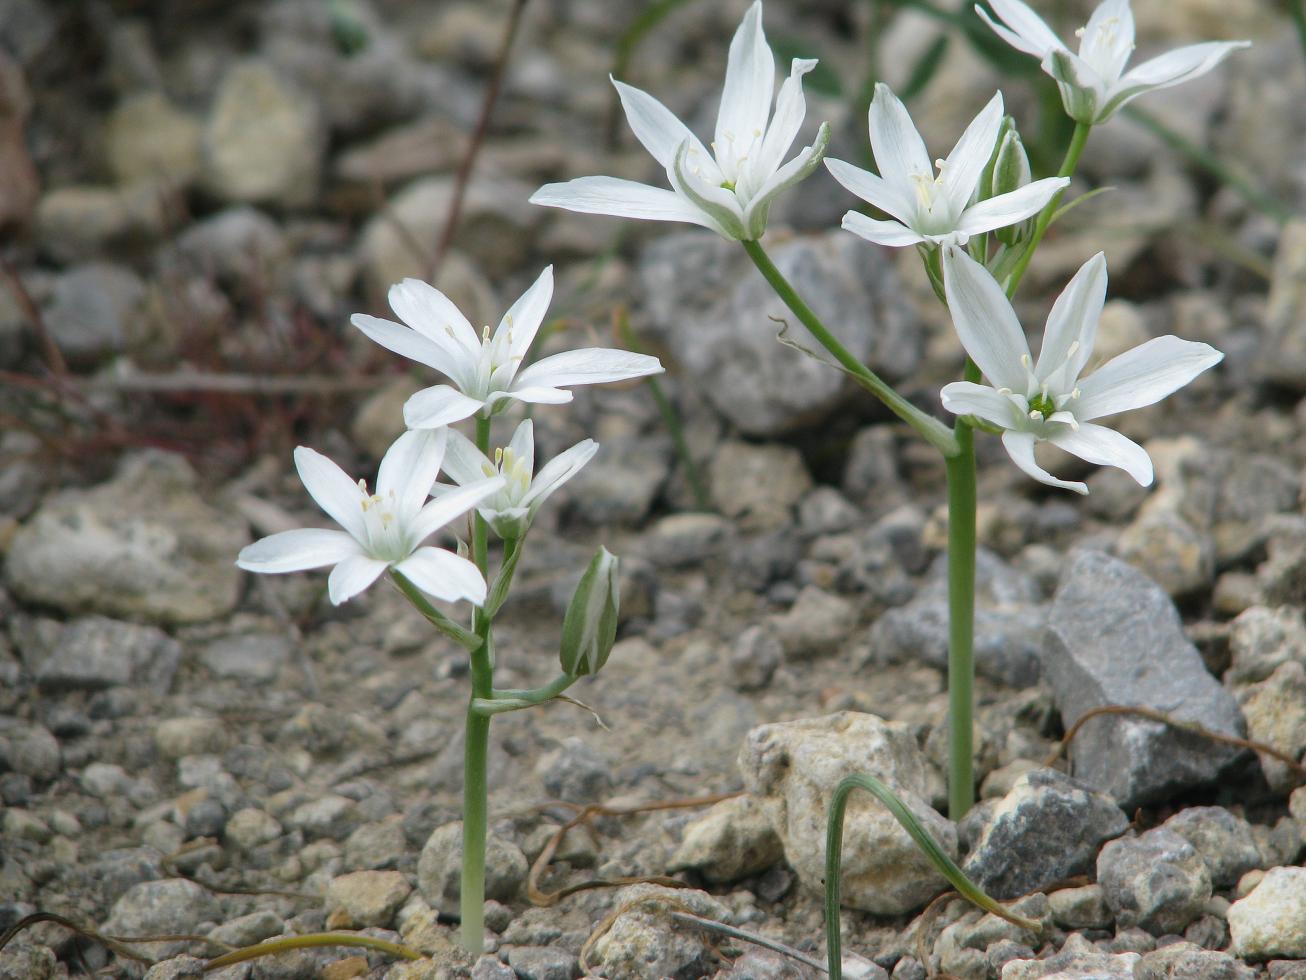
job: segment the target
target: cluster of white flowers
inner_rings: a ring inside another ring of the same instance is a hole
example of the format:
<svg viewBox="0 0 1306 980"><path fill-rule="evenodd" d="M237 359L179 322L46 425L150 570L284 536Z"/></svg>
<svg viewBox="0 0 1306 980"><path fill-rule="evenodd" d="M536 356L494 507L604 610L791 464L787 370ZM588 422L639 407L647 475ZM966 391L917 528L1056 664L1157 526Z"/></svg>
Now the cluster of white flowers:
<svg viewBox="0 0 1306 980"><path fill-rule="evenodd" d="M424 543L436 532L475 507L503 539L517 539L524 535L542 502L592 458L599 446L587 439L565 451L534 474L533 423L525 419L492 463L468 438L449 426L470 417L491 418L514 402L563 404L573 398L570 386L623 380L660 372L663 366L652 356L602 348L571 350L546 357L522 368L553 296L552 268L548 266L505 315L492 335L487 325L480 336L446 295L424 282L409 278L389 290L389 304L404 325L361 313L352 317L353 324L382 346L436 370L453 382L417 391L403 407L407 428L381 460L374 495L362 480L355 484L335 463L305 446L295 450L296 467L308 493L343 530L301 529L274 534L242 549L236 564L251 572L282 573L334 566L328 580L329 597L336 605L353 597L390 569L436 599L484 604L488 587L478 566L457 554ZM454 485L436 483L442 469Z"/></svg>

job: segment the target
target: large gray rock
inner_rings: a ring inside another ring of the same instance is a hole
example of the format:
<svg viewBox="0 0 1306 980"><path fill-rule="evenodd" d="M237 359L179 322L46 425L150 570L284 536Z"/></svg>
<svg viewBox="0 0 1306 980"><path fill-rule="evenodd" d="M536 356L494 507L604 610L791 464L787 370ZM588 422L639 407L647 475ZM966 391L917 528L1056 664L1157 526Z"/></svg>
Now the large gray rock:
<svg viewBox="0 0 1306 980"><path fill-rule="evenodd" d="M1294 660L1283 663L1264 681L1251 685L1240 692L1239 699L1246 719L1249 739L1267 744L1294 759L1300 759L1306 750L1306 667ZM1275 791L1285 793L1303 782L1301 776L1280 760L1262 753L1260 760L1267 781Z"/></svg>
<svg viewBox="0 0 1306 980"><path fill-rule="evenodd" d="M652 243L641 255L638 269L651 321L648 332L668 345L682 378L704 393L713 406L744 433L759 436L779 434L819 422L837 408L855 387L842 371L816 361L776 341L783 322L788 324L787 338L828 358L736 245L705 233L670 234ZM852 354L892 382L910 375L920 361L924 336L902 294L893 267L882 254L840 231L800 237L770 244L771 259L819 317Z"/></svg>
<svg viewBox="0 0 1306 980"><path fill-rule="evenodd" d="M59 630L53 643L47 648L38 643L23 646L23 658L30 662L37 685L45 693L56 693L76 690L93 691L129 684L145 686L161 694L169 690L181 658L181 646L163 631L155 627L123 622L99 616L90 616L73 620Z"/></svg>
<svg viewBox="0 0 1306 980"><path fill-rule="evenodd" d="M724 799L685 827L682 841L671 861L671 869L693 869L699 871L707 881L715 883L730 883L771 867L783 859L783 845L771 824L766 813L751 796L743 795Z"/></svg>
<svg viewBox="0 0 1306 980"><path fill-rule="evenodd" d="M1140 927L1155 935L1178 933L1201 914L1212 893L1212 882L1206 863L1190 843L1174 831L1159 826L1140 835L1109 842L1100 852L1097 862L1097 877L1119 928Z"/></svg>
<svg viewBox="0 0 1306 980"><path fill-rule="evenodd" d="M461 820L438 828L432 832L420 854L417 869L417 883L422 896L436 909L450 913L457 912L460 897L463 827ZM487 833L485 864L485 898L509 902L515 898L528 872L527 858L516 844L493 833Z"/></svg>
<svg viewBox="0 0 1306 980"><path fill-rule="evenodd" d="M666 912L673 909L720 921L730 918L726 908L705 893L688 889L673 889L651 884L635 884L616 893L613 907L625 910L594 943L590 960L599 976L629 980L692 980L707 975L707 965L711 950L703 931L678 925Z"/></svg>
<svg viewBox="0 0 1306 980"><path fill-rule="evenodd" d="M212 619L233 610L239 596L240 575L233 558L250 539L244 521L207 503L198 491L198 478L182 457L147 451L127 458L112 481L87 489L68 489L54 495L16 532L5 562L5 582L19 598L70 612L96 612L166 623L185 623Z"/></svg>
<svg viewBox="0 0 1306 980"><path fill-rule="evenodd" d="M105 357L122 352L141 339L141 306L145 298L145 286L136 274L124 266L103 262L95 262L78 266L61 275L54 282L49 302L43 310L43 316L53 338L66 358L75 365L89 366Z"/></svg>
<svg viewBox="0 0 1306 980"><path fill-rule="evenodd" d="M1053 769L1036 769L1018 778L1011 791L985 814L982 827L963 867L969 878L996 899L1015 898L1091 870L1100 844L1124 833L1129 822L1113 800L1082 785Z"/></svg>
<svg viewBox="0 0 1306 980"><path fill-rule="evenodd" d="M1246 959L1261 960L1276 958L1306 958L1306 867L1278 867L1269 870L1259 884L1245 897L1231 905L1227 915L1231 937L1231 952Z"/></svg>
<svg viewBox="0 0 1306 980"><path fill-rule="evenodd" d="M1221 807L1188 807L1167 820L1163 825L1186 839L1196 849L1207 865L1215 888L1227 888L1235 885L1245 872L1262 866L1262 855L1254 837L1251 825L1244 819Z"/></svg>
<svg viewBox="0 0 1306 980"><path fill-rule="evenodd" d="M783 844L785 858L807 888L818 893L824 890L824 868L828 804L837 785L846 775L867 774L876 777L900 797L944 851L955 858L957 851L956 827L929 806L935 786L927 763L908 727L856 712L842 712L827 716L766 725L751 730L740 752L739 763L746 789L759 800ZM889 812L873 798L859 790L850 798L845 821L842 872L842 900L847 906L882 915L899 915L918 909L947 886L942 877Z"/></svg>
<svg viewBox="0 0 1306 980"><path fill-rule="evenodd" d="M142 882L131 887L116 901L102 930L109 935L140 936L164 934L195 933L203 922L215 919L219 913L219 904L209 891L187 879L173 878Z"/></svg>
<svg viewBox="0 0 1306 980"><path fill-rule="evenodd" d="M1206 670L1198 650L1185 638L1177 610L1165 592L1136 568L1100 552L1083 551L1074 555L1063 574L1048 616L1042 654L1042 669L1067 728L1092 708L1104 705L1138 705L1233 736L1243 735L1243 720L1233 697ZM1203 739L1155 721L1124 715L1109 715L1090 720L1071 743L1075 778L1111 794L1125 808L1164 799L1179 790L1213 782L1242 751Z"/></svg>

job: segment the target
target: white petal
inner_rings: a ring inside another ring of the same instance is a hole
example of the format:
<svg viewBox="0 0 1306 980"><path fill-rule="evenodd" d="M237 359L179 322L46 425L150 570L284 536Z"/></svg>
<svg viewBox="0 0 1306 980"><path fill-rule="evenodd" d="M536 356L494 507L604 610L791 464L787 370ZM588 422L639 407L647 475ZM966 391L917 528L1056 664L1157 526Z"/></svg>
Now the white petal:
<svg viewBox="0 0 1306 980"><path fill-rule="evenodd" d="M1233 51L1250 46L1250 41L1210 42L1187 46L1168 52L1140 64L1125 74L1107 93L1103 116L1112 114L1134 98L1148 91L1171 86L1201 75L1211 70Z"/></svg>
<svg viewBox="0 0 1306 980"><path fill-rule="evenodd" d="M957 415L975 415L1005 429L1011 428L1016 421L1019 410L1010 396L1004 395L991 387L970 382L961 381L949 383L940 391L943 408Z"/></svg>
<svg viewBox="0 0 1306 980"><path fill-rule="evenodd" d="M552 298L554 285L552 265L543 270L536 280L517 300L504 315L496 331L496 338L501 331L508 331L511 338L511 353L514 358L524 358L539 329Z"/></svg>
<svg viewBox="0 0 1306 980"><path fill-rule="evenodd" d="M910 228L895 221L876 220L854 211L849 211L843 217L841 227L872 243L893 247L907 246L925 241L924 237Z"/></svg>
<svg viewBox="0 0 1306 980"><path fill-rule="evenodd" d="M456 381L460 379L468 365L468 361L457 357L447 348L441 346L407 326L366 314L353 314L350 322L376 343L393 352L433 368Z"/></svg>
<svg viewBox="0 0 1306 980"><path fill-rule="evenodd" d="M754 240L761 238L765 230L767 210L774 198L786 189L809 176L822 160L829 141L830 131L828 123L822 123L814 143L804 148L791 160L768 177L745 208L744 219L747 229Z"/></svg>
<svg viewBox="0 0 1306 980"><path fill-rule="evenodd" d="M299 476L309 494L322 509L326 513L357 540L361 542L367 540L362 510L363 492L355 482L348 477L338 465L323 455L307 447L298 447L293 454Z"/></svg>
<svg viewBox="0 0 1306 980"><path fill-rule="evenodd" d="M970 123L945 161L941 173L943 191L948 200L951 214L959 215L970 201L981 176L993 154L1003 117L1003 100L999 91Z"/></svg>
<svg viewBox="0 0 1306 980"><path fill-rule="evenodd" d="M1026 385L1026 373L1021 361L1029 356L1028 347L1016 315L1002 289L988 271L959 248L947 245L943 252L943 270L948 306L961 342L969 356L993 385L1023 393Z"/></svg>
<svg viewBox="0 0 1306 980"><path fill-rule="evenodd" d="M1039 379L1046 382L1055 370L1059 378L1050 384L1053 392L1069 391L1069 384L1076 379L1091 355L1098 323L1105 300L1107 285L1107 268L1104 254L1100 251L1082 266L1055 301L1049 315L1035 370ZM1079 345L1072 354L1071 349L1075 344Z"/></svg>
<svg viewBox="0 0 1306 980"><path fill-rule="evenodd" d="M313 569L335 564L352 555L361 554L361 547L355 539L345 532L331 529L308 528L291 530L271 535L242 548L236 562L238 567L251 572L277 574Z"/></svg>
<svg viewBox="0 0 1306 980"><path fill-rule="evenodd" d="M415 515L428 497L440 468L446 445L447 429L441 428L434 430L409 430L399 437L386 452L379 466L376 487L377 494L384 498L394 493L399 519L405 521Z"/></svg>
<svg viewBox="0 0 1306 980"><path fill-rule="evenodd" d="M897 186L889 183L879 176L840 160L827 158L823 163L837 182L855 195L906 224L914 220L916 209L914 199L904 197Z"/></svg>
<svg viewBox="0 0 1306 980"><path fill-rule="evenodd" d="M791 73L782 84L776 101L775 112L759 150L755 152L753 167L764 179L778 168L797 135L805 116L805 102L802 77L818 65L817 59L794 59L791 63Z"/></svg>
<svg viewBox="0 0 1306 980"><path fill-rule="evenodd" d="M612 78L628 121L636 138L664 168L670 167L676 150L682 142L690 141L706 156L706 150L688 128L668 109L657 99L645 92Z"/></svg>
<svg viewBox="0 0 1306 980"><path fill-rule="evenodd" d="M373 583L388 567L388 562L361 554L348 557L335 566L329 576L328 583L328 592L330 600L334 605L338 605L357 595Z"/></svg>
<svg viewBox="0 0 1306 980"><path fill-rule="evenodd" d="M524 387L515 384L512 391L503 393L501 397L531 404L564 404L572 401L574 397L571 391L551 387L546 384L535 384Z"/></svg>
<svg viewBox="0 0 1306 980"><path fill-rule="evenodd" d="M603 348L585 348L552 355L530 365L519 373L511 393L520 398L522 389L533 387L560 387L581 384L593 384L619 381L663 372L662 366L656 357L626 351Z"/></svg>
<svg viewBox="0 0 1306 980"><path fill-rule="evenodd" d="M1068 429L1049 438L1052 443L1090 463L1117 467L1124 470L1142 486L1150 486L1153 480L1153 465L1147 452L1139 445L1123 435L1107 427L1091 423L1081 423L1076 430Z"/></svg>
<svg viewBox="0 0 1306 980"><path fill-rule="evenodd" d="M507 448L511 451L516 460L521 460L527 473L534 474L534 452L533 421L529 417L522 420L514 431Z"/></svg>
<svg viewBox="0 0 1306 980"><path fill-rule="evenodd" d="M487 497L505 487L505 479L497 476L443 492L424 506L412 523L412 541L419 542L425 540L430 534L464 514Z"/></svg>
<svg viewBox="0 0 1306 980"><path fill-rule="evenodd" d="M715 132L717 158L733 154L725 148L732 142L741 147L764 135L771 108L775 76L774 58L766 42L762 26L762 6L760 0L755 0L746 13L730 44L726 74Z"/></svg>
<svg viewBox="0 0 1306 980"><path fill-rule="evenodd" d="M649 220L687 222L708 228L727 238L731 237L709 216L672 191L613 177L594 176L577 178L566 182L544 185L531 196L530 203L561 208L577 212Z"/></svg>
<svg viewBox="0 0 1306 980"><path fill-rule="evenodd" d="M455 352L461 353L462 358L478 356L481 345L480 338L468 320L444 294L426 282L413 278L408 278L390 288L388 298L391 308L406 324L444 349L452 342Z"/></svg>
<svg viewBox="0 0 1306 980"><path fill-rule="evenodd" d="M1080 420L1089 420L1155 403L1188 383L1221 360L1224 354L1207 344L1188 341L1172 336L1164 336L1149 341L1112 359L1079 384L1081 395L1073 410Z"/></svg>
<svg viewBox="0 0 1306 980"><path fill-rule="evenodd" d="M1019 0L988 0L994 11L1021 43L1004 35L1004 39L1018 49L1041 58L1051 49L1063 46L1059 38L1043 20L1027 5ZM976 4L976 12L997 31L1003 34L980 6Z"/></svg>
<svg viewBox="0 0 1306 980"><path fill-rule="evenodd" d="M470 417L482 409L485 403L479 399L468 396L448 385L439 385L416 392L408 399L403 408L405 423L409 428L426 429L438 428Z"/></svg>
<svg viewBox="0 0 1306 980"><path fill-rule="evenodd" d="M1052 486L1072 490L1081 494L1088 494L1088 489L1085 483L1061 480L1053 476L1036 463L1034 453L1036 438L1031 432L1006 431L1002 436L1003 444L1013 462L1026 474L1039 482Z"/></svg>
<svg viewBox="0 0 1306 980"><path fill-rule="evenodd" d="M450 428L447 446L442 465L443 471L460 486L464 486L481 481L494 472L491 462L475 445L471 440L456 430ZM444 488L441 493L451 492L452 488Z"/></svg>
<svg viewBox="0 0 1306 980"><path fill-rule="evenodd" d="M438 599L451 602L465 599L479 606L485 602L487 587L484 579L474 563L442 549L431 547L418 548L411 556L394 565L394 570L401 574L422 591Z"/></svg>
<svg viewBox="0 0 1306 980"><path fill-rule="evenodd" d="M529 505L532 514L544 500L558 488L570 479L594 456L598 449L598 445L593 439L585 439L556 456L547 463L535 477L528 492L522 499L523 504Z"/></svg>
<svg viewBox="0 0 1306 980"><path fill-rule="evenodd" d="M876 163L882 177L906 196L914 193L913 174L933 179L934 171L924 144L904 105L884 83L877 83L869 112L869 126L870 140Z"/></svg>
<svg viewBox="0 0 1306 980"><path fill-rule="evenodd" d="M958 222L958 231L967 236L975 235L1014 224L1036 214L1060 191L1069 184L1069 178L1044 178L1007 193L973 204L963 212Z"/></svg>
<svg viewBox="0 0 1306 980"><path fill-rule="evenodd" d="M1102 0L1093 12L1083 31L1079 48L1079 56L1093 67L1108 83L1119 78L1133 50L1135 33L1135 27L1129 0Z"/></svg>

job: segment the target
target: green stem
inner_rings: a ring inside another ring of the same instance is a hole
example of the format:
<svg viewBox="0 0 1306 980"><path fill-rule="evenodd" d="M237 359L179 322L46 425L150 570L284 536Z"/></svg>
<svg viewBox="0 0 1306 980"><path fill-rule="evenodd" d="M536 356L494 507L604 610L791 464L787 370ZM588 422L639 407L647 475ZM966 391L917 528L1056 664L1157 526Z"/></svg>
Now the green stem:
<svg viewBox="0 0 1306 980"><path fill-rule="evenodd" d="M947 458L958 452L957 443L948 427L914 406L847 350L807 305L770 259L758 241L745 241L741 243L754 263L773 289L813 336L845 370L856 378L895 414L914 429Z"/></svg>
<svg viewBox="0 0 1306 980"><path fill-rule="evenodd" d="M976 551L976 469L973 428L959 420L955 434L961 450L958 455L945 460L948 492L948 591L949 615L948 673L949 717L949 818L959 821L974 803L974 774L973 767L974 661L973 657ZM967 380L977 380L978 372L968 360L966 374Z"/></svg>
<svg viewBox="0 0 1306 980"><path fill-rule="evenodd" d="M861 789L872 794L893 816L937 869L963 897L977 906L1037 935L1043 930L1041 922L1018 915L994 900L972 883L919 822L915 816L887 786L869 775L855 774L844 778L836 787L828 809L825 875L825 916L827 940L827 967L830 980L841 980L840 884L843 828L848 799L853 790Z"/></svg>
<svg viewBox="0 0 1306 980"><path fill-rule="evenodd" d="M488 786L487 771L490 716L475 710L476 700L493 698L493 665L491 617L478 608L473 617L474 632L483 642L471 653L470 666L472 689L466 719L464 764L463 848L460 890L460 943L475 956L483 950L484 930L485 859L488 817ZM487 524L477 512L473 518L472 558L484 576L487 572ZM491 420L477 415L476 420L476 444L482 453L489 455Z"/></svg>
<svg viewBox="0 0 1306 980"><path fill-rule="evenodd" d="M537 706L555 698L577 681L579 677L566 674L561 674L548 684L536 689L522 689L494 690L490 699L477 698L472 701L472 710L487 717L498 714L521 710Z"/></svg>
<svg viewBox="0 0 1306 980"><path fill-rule="evenodd" d="M342 946L372 949L410 961L422 959L422 953L410 947L369 936L352 933L315 933L267 940L255 945L240 948L206 961L201 970L206 973L239 963L266 956L299 949Z"/></svg>
<svg viewBox="0 0 1306 980"><path fill-rule="evenodd" d="M1058 202L1064 193L1064 189L1053 196L1038 214L1033 232L1011 274L1006 285L1006 292L1009 297L1013 296L1019 283L1022 278L1056 211ZM1074 173L1087 142L1092 125L1088 123L1077 122L1057 177L1071 177Z"/></svg>
<svg viewBox="0 0 1306 980"><path fill-rule="evenodd" d="M407 597L412 604L431 624L471 652L478 648L483 642L481 637L450 619L433 606L422 592L405 577L392 569L390 573L391 579L399 590Z"/></svg>

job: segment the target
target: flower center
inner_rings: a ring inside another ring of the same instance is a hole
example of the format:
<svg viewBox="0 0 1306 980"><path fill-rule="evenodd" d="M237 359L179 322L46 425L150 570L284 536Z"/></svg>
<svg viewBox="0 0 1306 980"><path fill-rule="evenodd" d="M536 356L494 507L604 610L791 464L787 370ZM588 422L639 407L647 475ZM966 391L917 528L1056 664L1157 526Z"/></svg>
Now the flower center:
<svg viewBox="0 0 1306 980"><path fill-rule="evenodd" d="M1045 420L1057 411L1057 407L1045 389L1032 398L1026 400L1031 417L1037 414Z"/></svg>
<svg viewBox="0 0 1306 980"><path fill-rule="evenodd" d="M362 497L361 504L368 541L368 549L374 557L389 561L397 561L407 557L410 551L404 538L402 526L397 514L397 503L393 490L384 496L377 494L368 494L366 482L360 478L358 485Z"/></svg>

